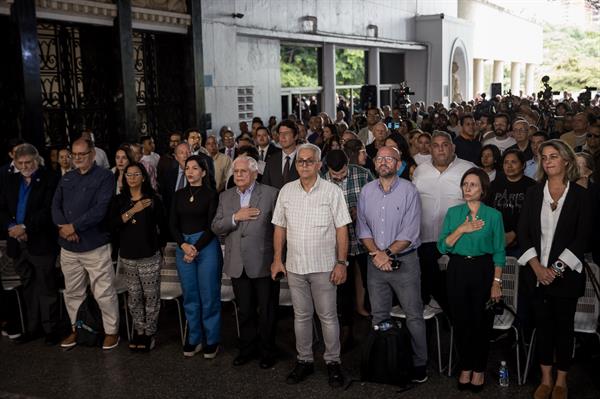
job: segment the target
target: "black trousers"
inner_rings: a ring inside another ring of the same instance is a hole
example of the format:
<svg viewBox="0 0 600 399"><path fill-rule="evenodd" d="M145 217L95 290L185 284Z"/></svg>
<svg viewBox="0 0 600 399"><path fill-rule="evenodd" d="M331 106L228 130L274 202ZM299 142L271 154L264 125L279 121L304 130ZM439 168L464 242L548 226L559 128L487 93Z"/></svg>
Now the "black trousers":
<svg viewBox="0 0 600 399"><path fill-rule="evenodd" d="M486 369L489 347L489 337L493 322L493 314L485 309L490 296L494 273L493 258L489 255L469 259L459 256L452 256L448 265L447 280L448 305L454 329L456 345L460 359L460 370L472 370L476 372L482 372Z"/></svg>
<svg viewBox="0 0 600 399"><path fill-rule="evenodd" d="M41 328L47 334L52 333L56 328L59 318L58 287L56 277L56 255L50 255L39 256L30 254L27 248L24 245L18 258L14 259L14 267L16 272L21 278L23 285L23 293L26 312L26 331L29 333L34 333Z"/></svg>
<svg viewBox="0 0 600 399"><path fill-rule="evenodd" d="M364 262L366 267L366 258L367 254L360 254L360 255L348 257L347 277L345 282L337 286L337 304L338 314L340 318L340 325L343 327L351 327L353 324L354 314L354 310L356 302L355 270L355 264L358 264L362 268L361 262ZM364 287L366 279L362 281Z"/></svg>
<svg viewBox="0 0 600 399"><path fill-rule="evenodd" d="M556 366L558 370L564 371L568 371L570 367L574 334L574 318L578 298L562 298L550 296L546 294L544 285L535 288L533 296L533 308L536 327L536 340L537 354L541 365L546 365L550 366L554 364L554 355L556 355Z"/></svg>
<svg viewBox="0 0 600 399"><path fill-rule="evenodd" d="M446 276L446 272L439 271L438 259L443 255L438 251L436 242L430 242L426 243L422 243L418 250L418 254L421 267L421 295L424 306L429 303L432 296L445 311L447 307L447 296L445 280Z"/></svg>
<svg viewBox="0 0 600 399"><path fill-rule="evenodd" d="M276 353L275 339L276 325L276 313L279 300L279 281L274 281L269 277L249 278L244 270L240 277L231 279L238 309L238 314L240 329L239 349L241 355L250 356L260 352L261 357L273 357Z"/></svg>

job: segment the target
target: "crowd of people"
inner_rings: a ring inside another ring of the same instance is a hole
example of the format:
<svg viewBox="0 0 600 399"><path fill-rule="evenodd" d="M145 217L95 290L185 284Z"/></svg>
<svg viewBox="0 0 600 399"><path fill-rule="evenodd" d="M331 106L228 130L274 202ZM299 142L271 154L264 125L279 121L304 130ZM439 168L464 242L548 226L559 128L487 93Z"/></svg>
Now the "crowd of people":
<svg viewBox="0 0 600 399"><path fill-rule="evenodd" d="M277 122L273 116L265 126L260 118L239 124L239 135L225 125L216 136L196 129L168 133L168 151L158 156L152 136L142 136L139 143L124 143L115 151L112 170L106 153L95 145L93 134L87 131L68 148L53 149L45 161L33 145L17 140L10 145L11 162L0 170L0 224L6 237L6 251L22 281L26 307L26 332L20 333L13 317L2 332L24 343L43 335L48 344L69 348L77 345L77 330L61 336L58 326L58 287L54 274L58 263L64 277L64 302L72 325L89 290L100 307L105 334L103 350L119 346L119 316L114 263L124 270L134 331L128 346L133 351L150 351L155 347L160 309L160 274L166 242L175 242L177 268L183 293L183 304L188 327L182 354L188 358L201 352L208 360L218 355L221 342L221 271L231 278L239 313L239 352L232 363L239 367L258 357L260 368L271 368L277 361L277 309L281 278L287 278L293 306L297 359L286 382L296 385L314 372L313 319L315 312L321 323L325 347L324 358L332 387L344 385L340 354L352 343L354 312L370 317L373 327L390 320L394 294L405 313L412 346L412 382L426 383L428 355L423 308L440 307L450 315L460 359L458 389L483 390L491 324L488 303L502 300L502 273L507 256L516 257L522 266L518 323L537 328L537 347L542 379L534 398L566 398L576 300L584 293L586 254L599 248L590 229L598 220L600 164L600 108L595 99L590 105L567 100L550 106L512 96L485 102L453 103L448 110L441 103L374 108L348 115L340 108L334 118L318 112ZM447 274L439 270L438 258L449 254Z"/></svg>

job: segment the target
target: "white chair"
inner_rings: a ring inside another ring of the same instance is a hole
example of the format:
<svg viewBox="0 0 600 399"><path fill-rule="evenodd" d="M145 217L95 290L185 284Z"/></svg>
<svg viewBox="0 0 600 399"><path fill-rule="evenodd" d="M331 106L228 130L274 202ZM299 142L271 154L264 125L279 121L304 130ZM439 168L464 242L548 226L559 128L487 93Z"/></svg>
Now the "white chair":
<svg viewBox="0 0 600 399"><path fill-rule="evenodd" d="M595 293L593 285L590 277L586 270L586 283L584 296L580 297L577 304L574 320L574 331L578 333L595 334L600 341L600 335L597 330L598 319L600 312L600 303ZM536 330L534 329L531 335L523 377L523 384L525 384L528 376L533 350L535 344ZM588 263L590 267L597 282L600 278L600 270L598 266L590 262ZM575 356L576 337L574 337L573 344L572 358Z"/></svg>
<svg viewBox="0 0 600 399"><path fill-rule="evenodd" d="M120 262L116 262L116 267L114 284L117 295L122 295L123 297L124 309L126 326L127 336L130 342L132 338L133 320L129 321L128 295L128 288L124 268L122 267Z"/></svg>
<svg viewBox="0 0 600 399"><path fill-rule="evenodd" d="M233 289L231 278L226 274L222 272L221 287L221 302L232 302L234 308L234 312L236 321L237 336L240 337L240 329L239 324L238 309L237 304L235 300L235 295Z"/></svg>
<svg viewBox="0 0 600 399"><path fill-rule="evenodd" d="M442 314L443 312L441 308L437 302L433 299L431 299L430 303L424 306L423 313L423 317L425 321L432 319L435 321L436 331L437 351L438 363L438 367L440 374L443 371L441 355L440 338L440 332L438 316ZM406 319L406 314L399 304L392 308L390 314L392 318L401 319Z"/></svg>
<svg viewBox="0 0 600 399"><path fill-rule="evenodd" d="M279 301L279 306L293 307L289 285L286 276L280 280ZM316 327L315 317L313 317L313 344L319 341L319 334L317 326Z"/></svg>
<svg viewBox="0 0 600 399"><path fill-rule="evenodd" d="M161 284L160 288L161 294L161 300L166 301L172 300L176 302L177 306L181 339L182 345L185 345L185 335L184 324L182 314L182 305L180 299L182 296L182 290L177 270L175 257L176 243L171 242L166 245L165 249L163 266L161 269Z"/></svg>

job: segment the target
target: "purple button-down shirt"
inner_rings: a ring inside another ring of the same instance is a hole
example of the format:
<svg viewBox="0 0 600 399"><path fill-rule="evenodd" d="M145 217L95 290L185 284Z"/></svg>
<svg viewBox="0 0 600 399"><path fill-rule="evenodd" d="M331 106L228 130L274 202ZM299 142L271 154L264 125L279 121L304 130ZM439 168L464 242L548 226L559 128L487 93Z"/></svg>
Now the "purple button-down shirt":
<svg viewBox="0 0 600 399"><path fill-rule="evenodd" d="M420 245L420 232L421 202L415 186L410 182L401 178L396 178L388 193L384 191L379 180L374 180L363 187L358 201L357 230L359 239L372 238L380 250L386 249L395 241L409 241L410 245L403 252L415 249Z"/></svg>

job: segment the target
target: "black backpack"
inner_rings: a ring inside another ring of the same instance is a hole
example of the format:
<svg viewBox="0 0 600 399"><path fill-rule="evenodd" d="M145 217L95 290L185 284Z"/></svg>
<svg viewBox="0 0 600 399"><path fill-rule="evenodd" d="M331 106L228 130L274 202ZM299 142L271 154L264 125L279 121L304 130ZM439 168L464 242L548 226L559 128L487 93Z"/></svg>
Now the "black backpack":
<svg viewBox="0 0 600 399"><path fill-rule="evenodd" d="M385 331L371 329L363 348L362 352L361 367L361 380L371 382L395 385L403 388L407 386L410 380L409 373L412 366L412 351L411 347L410 336L406 328L399 328L394 321L392 327Z"/></svg>
<svg viewBox="0 0 600 399"><path fill-rule="evenodd" d="M88 293L86 298L79 307L76 317L75 329L77 334L77 338L76 340L78 345L95 347L102 346L104 335L102 316L98 304L91 294Z"/></svg>

